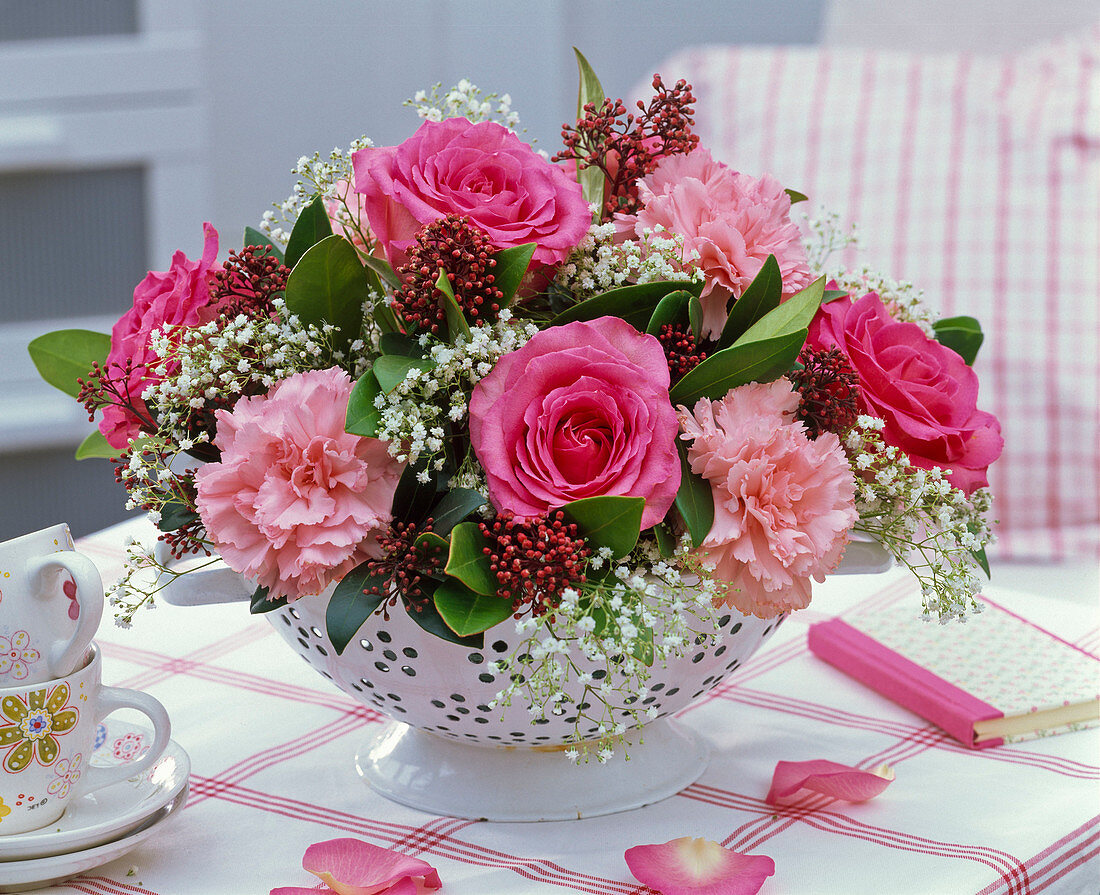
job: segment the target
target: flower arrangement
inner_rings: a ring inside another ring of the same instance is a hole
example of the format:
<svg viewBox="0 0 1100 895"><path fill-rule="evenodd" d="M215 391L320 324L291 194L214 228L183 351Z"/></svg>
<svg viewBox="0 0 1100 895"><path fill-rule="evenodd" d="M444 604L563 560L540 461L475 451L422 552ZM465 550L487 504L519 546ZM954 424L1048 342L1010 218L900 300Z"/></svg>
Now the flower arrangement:
<svg viewBox="0 0 1100 895"><path fill-rule="evenodd" d="M340 652L371 613L404 612L443 641L473 644L490 628L512 618L525 639L517 655L497 660L498 672L524 664L497 700L527 699L533 714L561 711L562 680L575 677L596 700L644 691L647 669L714 635L717 606L768 619L806 606L856 531L877 541L921 579L925 612L947 620L975 607L989 531L986 469L1002 448L997 419L978 409L973 360L983 336L972 318L937 319L913 290L870 271L828 271L829 255L852 240L828 216L798 227L791 206L805 198L768 175L743 174L712 158L693 131L691 86L653 78L654 97L631 111L605 93L581 54L578 120L563 127L563 148L550 158L521 139L508 96L484 96L467 82L410 100L423 123L399 146L376 147L364 136L345 150L299 159L295 191L219 263L219 234L207 223L199 261L177 252L166 272L148 274L110 336L73 330L42 336L29 347L43 377L77 397L100 425L77 455L114 457L131 507L147 510L172 558L217 557L255 583L254 613L329 589L328 636ZM126 575L109 595L123 624L181 569L135 543ZM601 680L573 664L577 655L616 671Z"/></svg>

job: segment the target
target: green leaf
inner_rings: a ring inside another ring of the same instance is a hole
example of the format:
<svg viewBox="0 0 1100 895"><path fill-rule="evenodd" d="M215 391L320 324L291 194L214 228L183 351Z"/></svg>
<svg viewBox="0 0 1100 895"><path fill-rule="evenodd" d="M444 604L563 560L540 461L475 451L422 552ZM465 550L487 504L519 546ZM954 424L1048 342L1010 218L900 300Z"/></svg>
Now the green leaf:
<svg viewBox="0 0 1100 895"><path fill-rule="evenodd" d="M303 322L319 325L325 321L339 328L339 335L334 337L336 347L345 347L359 337L363 319L362 308L368 297L366 277L354 246L341 236L329 236L309 248L294 267L287 281L285 300L289 310L300 317Z"/></svg>
<svg viewBox="0 0 1100 895"><path fill-rule="evenodd" d="M571 306L553 319L550 325L559 325L580 320L591 320L604 316L619 316L640 331L644 331L657 305L663 297L672 292L682 290L698 296L703 288L701 283L662 281L621 287L603 293Z"/></svg>
<svg viewBox="0 0 1100 895"><path fill-rule="evenodd" d="M666 523L662 522L654 526L652 530L662 557L667 559L673 555L677 541L676 537Z"/></svg>
<svg viewBox="0 0 1100 895"><path fill-rule="evenodd" d="M284 262L289 268L293 269L310 248L333 234L330 221L322 197L317 197L302 210L292 230L285 252Z"/></svg>
<svg viewBox="0 0 1100 895"><path fill-rule="evenodd" d="M986 575L987 579L991 579L991 572L985 549L984 547L979 549L970 551L980 567Z"/></svg>
<svg viewBox="0 0 1100 895"><path fill-rule="evenodd" d="M251 227L245 227L243 241L243 246L255 245L263 247L268 247L268 254L284 264L285 262L284 253L274 244L270 237L266 236L261 232Z"/></svg>
<svg viewBox="0 0 1100 895"><path fill-rule="evenodd" d="M326 610L326 632L337 654L341 655L348 644L365 621L388 597L385 587L387 577L369 574L367 561L348 572L335 588ZM378 594L366 594L364 590L378 588Z"/></svg>
<svg viewBox="0 0 1100 895"><path fill-rule="evenodd" d="M29 354L39 373L46 382L75 398L79 395L80 387L76 381L78 377L86 379L94 363L104 364L110 349L110 335L81 329L65 329L46 333L32 340L28 345Z"/></svg>
<svg viewBox="0 0 1100 895"><path fill-rule="evenodd" d="M722 331L718 344L719 350L729 347L757 321L780 304L782 293L782 274L774 255L769 255L757 275L733 305Z"/></svg>
<svg viewBox="0 0 1100 895"><path fill-rule="evenodd" d="M375 301L370 308L369 314L378 325L383 334L394 333L399 333L403 328L399 322L394 311L382 301Z"/></svg>
<svg viewBox="0 0 1100 895"><path fill-rule="evenodd" d="M463 637L481 633L510 618L513 614L512 601L501 597L476 593L457 580L452 579L442 582L436 589L434 595L435 606L445 623L458 635Z"/></svg>
<svg viewBox="0 0 1100 895"><path fill-rule="evenodd" d="M794 204L808 200L808 196L798 191L791 189L786 189L785 191L790 198L792 204Z"/></svg>
<svg viewBox="0 0 1100 895"><path fill-rule="evenodd" d="M641 521L645 506L645 498L614 495L580 499L560 507L569 520L576 523L580 532L594 550L603 547L611 548L613 558L620 558L630 553L639 538Z"/></svg>
<svg viewBox="0 0 1100 895"><path fill-rule="evenodd" d="M720 399L731 389L754 381L765 382L772 381L789 369L796 359L807 337L807 329L795 333L733 346L717 352L706 359L677 382L670 390L670 399L673 405L684 405L690 408L701 398Z"/></svg>
<svg viewBox="0 0 1100 895"><path fill-rule="evenodd" d="M763 315L754 323L735 341L734 345L743 345L755 341L762 341L807 330L819 308L824 294L824 277L821 277L802 290Z"/></svg>
<svg viewBox="0 0 1100 895"><path fill-rule="evenodd" d="M433 530L441 535L448 535L454 527L468 516L486 504L485 499L476 491L460 488L455 488L447 491L431 511L433 522Z"/></svg>
<svg viewBox="0 0 1100 895"><path fill-rule="evenodd" d="M631 651L632 656L646 666L652 666L655 660L654 633L653 628L639 623L637 625L639 632Z"/></svg>
<svg viewBox="0 0 1100 895"><path fill-rule="evenodd" d="M578 67L579 77L577 112L578 120L584 117L584 106L591 102L598 111L606 95L591 65L578 49L574 47ZM577 160L577 179L581 186L584 199L589 205L593 204L602 209L604 198L604 185L605 179L603 171L594 166L585 167Z"/></svg>
<svg viewBox="0 0 1100 895"><path fill-rule="evenodd" d="M646 334L657 336L662 326L675 324L684 320L687 315L687 307L690 299L695 298L692 294L683 290L678 290L667 294L660 299L654 309L645 330Z"/></svg>
<svg viewBox="0 0 1100 895"><path fill-rule="evenodd" d="M434 286L443 294L442 304L445 312L450 337L453 342L459 335L470 337L470 328L457 301L447 275L445 271L441 270Z"/></svg>
<svg viewBox="0 0 1100 895"><path fill-rule="evenodd" d="M415 358L392 354L385 354L376 359L372 368L374 374L383 392L387 394L403 381L408 372L413 369L428 370L435 368L435 363L428 358Z"/></svg>
<svg viewBox="0 0 1100 895"><path fill-rule="evenodd" d="M157 528L163 532L172 532L193 521L199 517L197 512L180 501L176 500L171 500L162 505L160 519L157 524Z"/></svg>
<svg viewBox="0 0 1100 895"><path fill-rule="evenodd" d="M392 289L395 289L400 286L400 280L392 267L386 260L373 255L360 255L361 262L370 270L377 275L382 284Z"/></svg>
<svg viewBox="0 0 1100 895"><path fill-rule="evenodd" d="M460 581L474 592L485 595L495 595L497 590L497 580L490 568L489 558L484 554L485 541L476 523L471 521L460 523L454 526L451 532L449 557L444 570L446 574Z"/></svg>
<svg viewBox="0 0 1100 895"><path fill-rule="evenodd" d="M110 446L100 430L96 429L89 434L76 449L75 456L76 461L93 458L101 458L112 459L120 454L120 451Z"/></svg>
<svg viewBox="0 0 1100 895"><path fill-rule="evenodd" d="M691 296L688 303L688 317L693 337L697 343L701 340L703 319L704 315L702 304L699 298L695 296Z"/></svg>
<svg viewBox="0 0 1100 895"><path fill-rule="evenodd" d="M349 397L345 419L345 431L351 434L368 437L376 437L381 419L381 413L375 405L374 400L382 392L373 371L367 370L355 383Z"/></svg>
<svg viewBox="0 0 1100 895"><path fill-rule="evenodd" d="M537 243L529 243L502 250L493 256L496 264L493 270L494 284L504 294L499 306L506 307L510 305L530 264L531 259L537 247Z"/></svg>
<svg viewBox="0 0 1100 895"><path fill-rule="evenodd" d="M436 476L430 474L428 483L420 482L418 477L426 468L426 461L422 459L416 463L408 465L403 472L394 493L392 512L396 521L419 523L425 518L434 501L436 493Z"/></svg>
<svg viewBox="0 0 1100 895"><path fill-rule="evenodd" d="M484 635L479 633L466 637L461 637L452 630L443 619L433 603L427 602L420 612L409 610L408 617L424 630L442 640L460 645L464 647L481 649L484 644Z"/></svg>
<svg viewBox="0 0 1100 895"><path fill-rule="evenodd" d="M681 465L681 483L675 499L675 504L690 534L693 548L699 548L713 525L714 513L713 492L709 482L692 472L688 456L688 449L684 440L678 439L676 443Z"/></svg>
<svg viewBox="0 0 1100 895"><path fill-rule="evenodd" d="M380 336L379 349L381 354L389 354L415 358L421 358L425 356L425 349L419 345L418 341L406 334L399 332L385 332Z"/></svg>
<svg viewBox="0 0 1100 895"><path fill-rule="evenodd" d="M848 293L844 290L826 289L824 292L822 300L822 305L839 299L848 297Z"/></svg>
<svg viewBox="0 0 1100 895"><path fill-rule="evenodd" d="M972 365L984 340L980 324L975 318L967 316L958 316L937 320L933 325L936 340L958 353L968 365Z"/></svg>
<svg viewBox="0 0 1100 895"><path fill-rule="evenodd" d="M287 605L288 601L287 596L282 596L272 599L268 599L269 589L264 586L259 586L250 599L250 614L263 614L269 612Z"/></svg>

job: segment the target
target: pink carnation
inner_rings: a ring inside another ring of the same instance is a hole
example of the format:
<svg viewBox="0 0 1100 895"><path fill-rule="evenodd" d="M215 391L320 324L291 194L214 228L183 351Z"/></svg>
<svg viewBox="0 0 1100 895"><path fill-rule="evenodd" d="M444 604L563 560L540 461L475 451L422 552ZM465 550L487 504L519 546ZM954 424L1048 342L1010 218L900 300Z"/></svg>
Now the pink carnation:
<svg viewBox="0 0 1100 895"><path fill-rule="evenodd" d="M793 294L809 284L812 277L798 227L790 221L790 198L776 179L766 174L758 180L714 160L706 149L698 149L688 154L675 154L662 159L654 171L639 181L639 197L645 205L638 215L621 218L620 225L632 226L637 234L660 227L684 238L685 256L699 255L693 263L707 275L702 297L704 334L717 335L724 326L729 298L738 298L760 270L769 255L775 255L782 274L784 294Z"/></svg>
<svg viewBox="0 0 1100 895"><path fill-rule="evenodd" d="M854 507L855 482L837 436L827 432L810 441L801 422L791 422L800 398L785 378L771 383L751 383L732 390L721 400L700 399L693 411L679 408L692 471L711 483L715 508L714 522L700 549L704 559L729 586L726 601L746 613L766 618L807 606L810 600L810 577L820 581L839 561L858 515Z"/></svg>
<svg viewBox="0 0 1100 895"><path fill-rule="evenodd" d="M390 522L393 497L403 466L388 454L386 442L344 432L344 421L352 383L347 373L337 368L294 374L262 396L242 398L231 411L218 410L216 445L222 452L220 461L201 468L196 475L198 509L205 528L228 566L268 588L272 596L282 595L292 599L320 591L368 558L379 556L375 535Z"/></svg>
<svg viewBox="0 0 1100 895"><path fill-rule="evenodd" d="M174 254L168 272L151 272L135 287L132 306L112 328L110 351L106 359L108 371L113 375L131 361L131 373L125 385L130 402L141 407L141 393L157 379L148 372L160 359L148 347L151 333L168 325L196 325L212 320L216 313L210 290L218 248L218 233L210 223L204 223L204 253L199 261L190 261L181 250ZM123 450L140 430L140 419L129 409L113 405L104 408L99 428L112 448Z"/></svg>

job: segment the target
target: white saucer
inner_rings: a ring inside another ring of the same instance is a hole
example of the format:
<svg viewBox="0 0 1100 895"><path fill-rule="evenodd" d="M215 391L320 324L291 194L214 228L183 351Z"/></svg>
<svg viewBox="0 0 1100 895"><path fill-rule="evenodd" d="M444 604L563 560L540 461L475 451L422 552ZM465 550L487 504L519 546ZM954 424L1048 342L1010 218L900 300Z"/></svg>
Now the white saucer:
<svg viewBox="0 0 1100 895"><path fill-rule="evenodd" d="M187 783L190 771L190 758L180 746L172 740L159 762L146 773L74 799L60 819L42 829L0 837L0 886L5 881L6 862L29 860L77 852L120 838L138 827L175 799ZM154 737L150 729L109 718L97 730L95 748L89 760L90 766L115 766L135 761L144 754Z"/></svg>
<svg viewBox="0 0 1100 895"><path fill-rule="evenodd" d="M120 857L152 836L163 832L163 824L181 811L187 799L189 790L187 784L169 804L164 806L136 828L121 838L95 847L60 855L35 859L0 863L0 893L24 892L62 882Z"/></svg>

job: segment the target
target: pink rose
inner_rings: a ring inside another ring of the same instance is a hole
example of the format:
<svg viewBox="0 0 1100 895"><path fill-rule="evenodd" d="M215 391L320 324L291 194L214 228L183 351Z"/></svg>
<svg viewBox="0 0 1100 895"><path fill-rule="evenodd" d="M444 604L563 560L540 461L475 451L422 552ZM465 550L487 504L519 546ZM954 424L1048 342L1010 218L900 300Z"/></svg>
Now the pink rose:
<svg viewBox="0 0 1100 895"><path fill-rule="evenodd" d="M779 182L767 174L759 179L735 171L713 159L706 149L697 149L690 153L670 155L661 160L656 169L638 182L639 197L645 205L636 216L622 216L617 224L634 230L639 237L644 229L662 228L684 238L685 255L699 256L689 266L698 266L706 276L702 300L704 334L718 335L726 322L729 298L738 298L760 270L769 255L774 254L782 272L784 294L797 293L812 280L799 228L789 219L790 199Z"/></svg>
<svg viewBox="0 0 1100 895"><path fill-rule="evenodd" d="M827 431L811 441L802 423L792 421L800 399L786 378L769 383L751 383L731 390L720 400L700 399L692 410L679 408L692 471L711 483L715 519L698 552L727 585L726 602L749 614L767 618L808 605L811 597L811 578L821 581L838 563L858 515L854 506L855 482L837 435Z"/></svg>
<svg viewBox="0 0 1100 895"><path fill-rule="evenodd" d="M215 316L210 290L218 248L218 233L210 223L204 223L204 253L199 261L190 261L181 250L174 254L168 272L149 272L134 290L132 306L113 327L107 363L112 375L130 361L130 374L125 385L131 403L143 409L141 394L155 379L148 370L158 362L158 356L147 347L152 331L169 325L193 325L207 322ZM122 450L141 429L139 417L130 409L111 405L104 408L99 428L112 447Z"/></svg>
<svg viewBox="0 0 1100 895"><path fill-rule="evenodd" d="M999 423L992 414L977 410L978 378L957 353L927 336L918 325L893 319L876 293L868 293L858 300L841 299L824 304L811 325L807 344L820 348L839 347L860 377L860 402L862 411L885 420L882 439L905 452L914 465L926 469L941 467L952 485L967 493L988 485L986 469L1001 453L1003 446Z"/></svg>
<svg viewBox="0 0 1100 895"><path fill-rule="evenodd" d="M576 322L538 332L525 346L502 357L490 373L475 386L470 403L470 438L476 455L487 473L490 500L497 509L509 511L525 520L577 499L608 495L640 496L646 498L642 529L660 522L673 502L680 483L680 467L675 442L679 424L668 397L669 373L662 347L654 337L641 334L620 318L604 317L588 322Z"/></svg>
<svg viewBox="0 0 1100 895"><path fill-rule="evenodd" d="M450 214L466 216L500 249L536 242L534 261L540 264L558 263L584 236L592 219L579 185L557 167L544 160L506 128L492 122L473 123L462 117L437 122L425 121L413 136L398 146L360 150L353 155L356 191L361 192L372 232L376 235L394 268L405 261L405 252L422 226Z"/></svg>
<svg viewBox="0 0 1100 895"><path fill-rule="evenodd" d="M233 569L269 588L271 595L295 598L320 591L366 560L381 555L375 536L390 523L393 496L404 466L389 455L385 441L345 433L344 420L352 383L347 373L337 368L296 374L276 384L266 395L241 398L231 411L218 410L216 445L222 450L220 461L203 466L196 474L197 505L202 522L225 562Z"/></svg>

